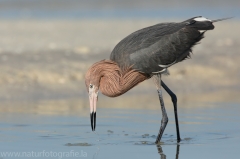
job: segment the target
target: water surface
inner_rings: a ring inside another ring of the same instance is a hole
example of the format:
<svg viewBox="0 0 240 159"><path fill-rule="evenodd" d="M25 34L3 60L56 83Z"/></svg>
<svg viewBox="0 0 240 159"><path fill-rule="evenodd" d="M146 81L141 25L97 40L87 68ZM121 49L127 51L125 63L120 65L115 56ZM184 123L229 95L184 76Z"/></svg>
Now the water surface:
<svg viewBox="0 0 240 159"><path fill-rule="evenodd" d="M231 104L227 103L221 104L207 104L203 103L202 106L195 106L191 108L179 108L179 119L182 142L177 145L173 112L172 108L167 108L169 119L169 123L164 134L160 145L155 145L154 142L160 125L161 115L161 110L133 109L115 109L99 108L97 114L97 125L95 134L91 131L89 118L87 109L85 116L82 111L80 116L68 115L41 115L28 113L24 114L20 113L1 113L0 131L1 135L0 139L1 151L2 158L17 158L21 157L25 158L28 152L28 157L33 158L39 155L38 158L96 158L101 159L112 158L116 159L125 158L177 158L183 159L192 158L196 159L211 158L238 158L238 153L240 146L240 131L239 116L240 108L238 104ZM7 153L14 153L21 156L16 157L12 156L3 156Z"/></svg>

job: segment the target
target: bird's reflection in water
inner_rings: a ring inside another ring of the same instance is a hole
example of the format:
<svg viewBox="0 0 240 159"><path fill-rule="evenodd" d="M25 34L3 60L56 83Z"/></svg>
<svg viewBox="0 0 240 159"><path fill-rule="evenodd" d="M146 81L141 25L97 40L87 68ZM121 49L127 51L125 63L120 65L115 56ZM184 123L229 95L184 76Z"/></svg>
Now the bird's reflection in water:
<svg viewBox="0 0 240 159"><path fill-rule="evenodd" d="M160 145L156 145L157 147L158 152L160 155L160 159L166 159L166 156L163 152L162 147ZM177 144L176 147L176 155L175 159L178 159L179 155L180 147L181 146Z"/></svg>

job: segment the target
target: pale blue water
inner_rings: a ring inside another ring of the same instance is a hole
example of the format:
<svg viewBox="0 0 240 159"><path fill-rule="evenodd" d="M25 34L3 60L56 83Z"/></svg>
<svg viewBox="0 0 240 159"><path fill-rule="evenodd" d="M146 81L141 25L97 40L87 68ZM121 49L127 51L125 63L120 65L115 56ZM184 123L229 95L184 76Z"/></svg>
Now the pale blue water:
<svg viewBox="0 0 240 159"><path fill-rule="evenodd" d="M12 157L0 156L0 158L26 158L23 153L28 153L30 159L39 154L38 158L88 158L103 159L112 158L116 159L129 158L137 158L141 159L146 158L161 158L159 152L160 150L154 143L160 125L161 115L160 110L150 110L108 109L98 109L96 133L91 132L89 117L84 115L75 116L69 115L53 115L53 116L33 114L3 113L0 116L0 155L6 155L6 153L17 153L24 156ZM233 104L225 103L223 104L203 104L194 108L179 108L179 117L181 137L183 139L181 143L177 145L173 112L172 108L167 108L168 115L170 120L163 137L161 146L162 150L162 159L165 154L167 158L176 158L177 147L179 150L178 159L198 159L209 158L213 159L228 158L239 158L240 140L240 108L239 104ZM81 156L73 156L77 152Z"/></svg>
<svg viewBox="0 0 240 159"><path fill-rule="evenodd" d="M184 18L188 18L201 15L209 17L212 19L216 19L220 17L235 17L235 19L239 19L240 15L240 11L238 7L236 8L234 7L230 9L221 9L215 8L217 9L212 10L212 8L190 8L168 9L170 8L164 9L145 10L139 9L128 9L104 10L56 10L31 10L27 11L21 10L0 10L0 18L7 19L25 18L36 19L87 19L95 18L93 19L100 18Z"/></svg>
<svg viewBox="0 0 240 159"><path fill-rule="evenodd" d="M92 18L96 19L97 18L184 18L202 15L211 19L222 17L226 17L233 16L238 20L240 16L240 10L239 8L240 4L238 0L232 0L226 1L222 0L209 2L201 1L184 0L180 2L178 1L159 1L153 0L145 1L141 0L123 1L115 0L111 1L105 0L90 0L92 1L84 0L80 1L74 0L0 0L0 18L7 19L23 18L40 19L56 19L54 18L61 19Z"/></svg>

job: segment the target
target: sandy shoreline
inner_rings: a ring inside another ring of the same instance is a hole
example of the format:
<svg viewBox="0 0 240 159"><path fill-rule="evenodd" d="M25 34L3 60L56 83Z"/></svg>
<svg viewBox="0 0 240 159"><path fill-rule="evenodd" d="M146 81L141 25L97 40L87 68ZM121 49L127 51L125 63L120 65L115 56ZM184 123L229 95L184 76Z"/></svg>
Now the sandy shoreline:
<svg viewBox="0 0 240 159"><path fill-rule="evenodd" d="M115 19L111 19L67 20L4 20L0 19L0 33L1 37L0 42L0 52L21 53L29 52L33 53L42 51L63 50L69 50L78 53L91 53L93 52L98 53L104 50L108 50L110 52L119 41L131 33L139 29L162 22L182 21L186 19ZM238 46L239 42L238 34L236 34L237 30L240 25L239 21L230 20L221 22L215 24L216 27L214 31L209 31L207 34L207 38L200 43L205 44L198 47L203 48L207 46L211 46L214 48L221 46Z"/></svg>

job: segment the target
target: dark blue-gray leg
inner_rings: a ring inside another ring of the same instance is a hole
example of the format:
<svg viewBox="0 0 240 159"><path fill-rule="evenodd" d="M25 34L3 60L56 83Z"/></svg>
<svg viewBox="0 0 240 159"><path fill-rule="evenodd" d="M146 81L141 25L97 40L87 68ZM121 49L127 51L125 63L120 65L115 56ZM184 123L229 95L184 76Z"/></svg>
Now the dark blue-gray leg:
<svg viewBox="0 0 240 159"><path fill-rule="evenodd" d="M155 74L154 79L157 89L158 94L161 107L162 113L162 117L160 129L155 143L161 142L160 141L161 139L164 131L168 122L168 118L165 108L162 94L161 85L161 75L156 75Z"/></svg>
<svg viewBox="0 0 240 159"><path fill-rule="evenodd" d="M173 103L174 109L175 119L176 127L177 137L177 141L179 142L181 141L179 127L178 121L177 106L177 97L167 86L162 80L161 83L162 86L171 97Z"/></svg>
<svg viewBox="0 0 240 159"><path fill-rule="evenodd" d="M168 122L168 118L165 108L163 99L162 94L161 88L160 90L157 90L159 96L160 106L161 104L162 116L161 125L157 138L155 143L156 143L160 142L161 138L166 127Z"/></svg>

